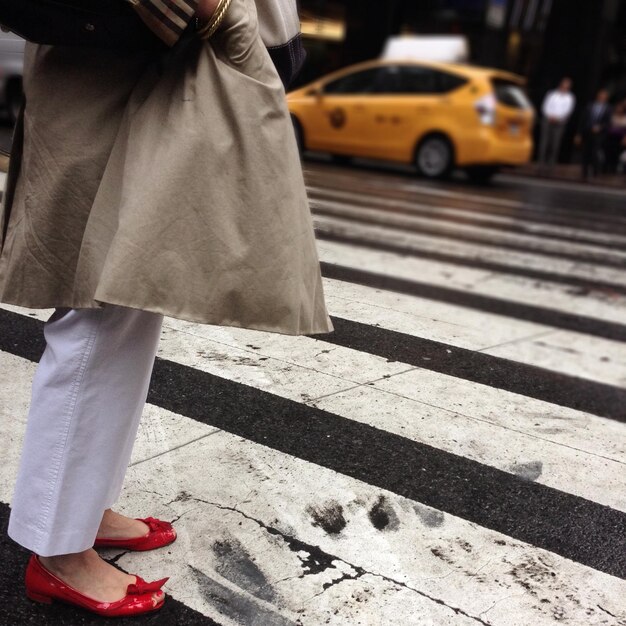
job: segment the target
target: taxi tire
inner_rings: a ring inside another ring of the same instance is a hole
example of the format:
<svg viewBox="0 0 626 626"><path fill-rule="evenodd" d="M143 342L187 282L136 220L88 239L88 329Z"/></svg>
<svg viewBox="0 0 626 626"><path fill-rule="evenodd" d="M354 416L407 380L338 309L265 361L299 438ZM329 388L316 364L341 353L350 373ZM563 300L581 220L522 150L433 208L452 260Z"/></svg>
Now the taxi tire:
<svg viewBox="0 0 626 626"><path fill-rule="evenodd" d="M296 141L300 155L302 155L306 148L304 142L304 135L303 131L302 126L298 119L292 114L291 117L292 123L294 130Z"/></svg>
<svg viewBox="0 0 626 626"><path fill-rule="evenodd" d="M432 133L423 138L419 143L415 152L415 165L417 170L420 175L430 179L437 180L448 178L451 174L454 168L455 162L455 157L453 144L444 134L438 133ZM429 158L426 153L429 149L433 156L443 156L443 163L440 167L434 168L424 167L424 159ZM439 155L435 154L439 151Z"/></svg>

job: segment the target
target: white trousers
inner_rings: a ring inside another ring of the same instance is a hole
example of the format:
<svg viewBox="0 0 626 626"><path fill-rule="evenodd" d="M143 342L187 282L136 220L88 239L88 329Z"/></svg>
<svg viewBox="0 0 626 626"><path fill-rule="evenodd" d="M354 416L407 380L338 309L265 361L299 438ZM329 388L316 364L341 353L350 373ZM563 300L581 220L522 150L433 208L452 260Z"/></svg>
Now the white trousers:
<svg viewBox="0 0 626 626"><path fill-rule="evenodd" d="M47 345L34 377L31 404L9 524L9 537L42 557L80 552L92 547L104 511L112 506L119 497L145 401L158 344L163 317L157 314L110 305L97 309L58 309L43 327Z"/></svg>

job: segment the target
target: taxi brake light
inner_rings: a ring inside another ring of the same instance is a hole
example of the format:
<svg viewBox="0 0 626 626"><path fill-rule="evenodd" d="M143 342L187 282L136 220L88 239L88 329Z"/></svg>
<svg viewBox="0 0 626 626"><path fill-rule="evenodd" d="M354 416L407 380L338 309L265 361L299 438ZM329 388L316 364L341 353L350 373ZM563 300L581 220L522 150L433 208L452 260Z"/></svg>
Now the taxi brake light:
<svg viewBox="0 0 626 626"><path fill-rule="evenodd" d="M494 126L496 122L496 98L493 93L489 93L478 99L475 103L475 109L482 124L486 126Z"/></svg>

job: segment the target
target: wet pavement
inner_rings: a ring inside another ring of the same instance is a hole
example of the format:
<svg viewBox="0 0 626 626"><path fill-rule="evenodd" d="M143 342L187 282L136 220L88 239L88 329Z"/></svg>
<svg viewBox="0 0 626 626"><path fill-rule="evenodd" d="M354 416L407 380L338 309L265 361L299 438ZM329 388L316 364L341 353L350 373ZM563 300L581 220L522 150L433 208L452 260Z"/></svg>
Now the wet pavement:
<svg viewBox="0 0 626 626"><path fill-rule="evenodd" d="M314 218L328 304L336 329L332 335L298 338L166 320L145 414L119 510L128 514L175 520L179 541L158 553L104 553L120 567L148 578L172 576L166 587L171 599L162 614L132 620L134 624L353 625L461 625L626 624L626 435L626 193L501 176L489 188L470 185L460 176L445 184L418 180L410 170L362 162L340 167L318 157L305 160L305 174ZM50 313L1 306L0 317L0 523L5 529L34 368L43 348L41 325ZM68 607L35 605L24 598L19 580L27 555L5 538L0 541L0 624L93 624L106 622Z"/></svg>

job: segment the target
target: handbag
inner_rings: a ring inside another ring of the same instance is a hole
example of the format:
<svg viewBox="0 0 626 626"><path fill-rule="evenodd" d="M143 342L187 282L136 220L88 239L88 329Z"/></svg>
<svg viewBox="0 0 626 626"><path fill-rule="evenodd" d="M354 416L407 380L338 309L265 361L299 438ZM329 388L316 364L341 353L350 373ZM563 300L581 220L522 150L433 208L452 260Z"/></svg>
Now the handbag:
<svg viewBox="0 0 626 626"><path fill-rule="evenodd" d="M0 0L0 25L29 41L41 44L103 48L111 48L119 50L136 51L166 48L165 44L146 26L127 0Z"/></svg>

